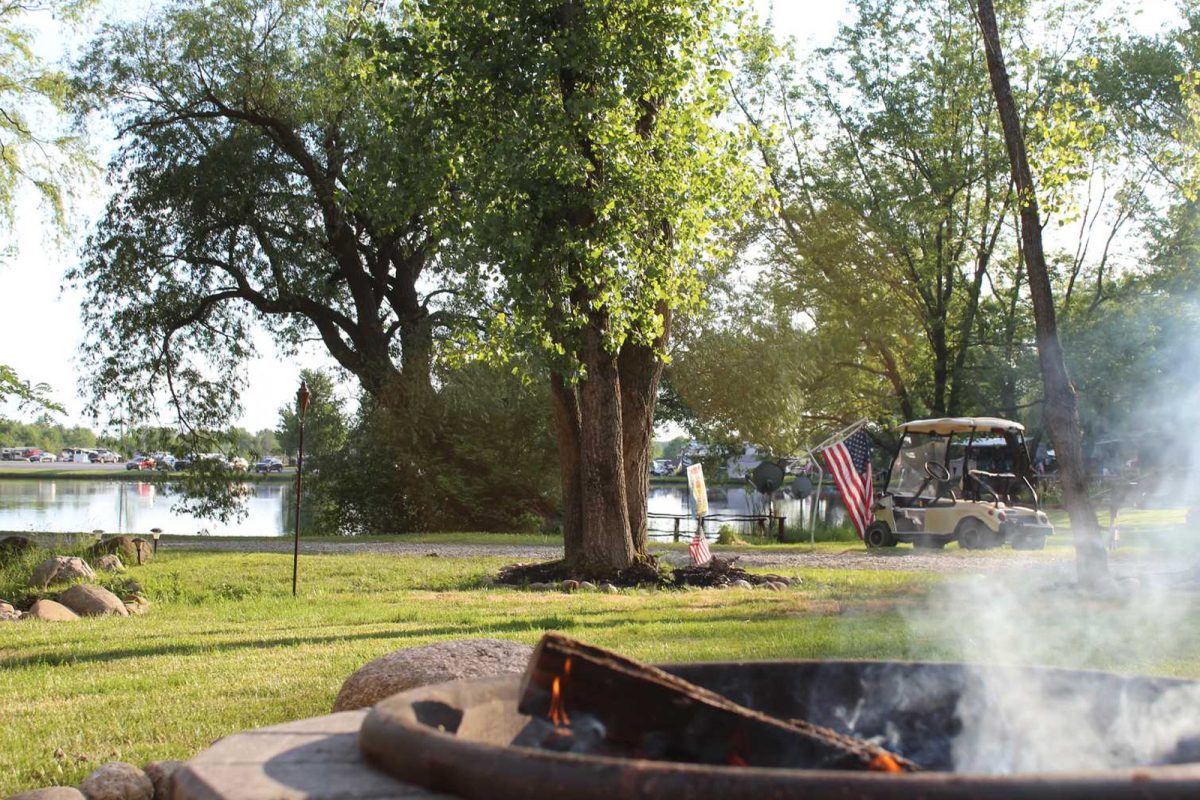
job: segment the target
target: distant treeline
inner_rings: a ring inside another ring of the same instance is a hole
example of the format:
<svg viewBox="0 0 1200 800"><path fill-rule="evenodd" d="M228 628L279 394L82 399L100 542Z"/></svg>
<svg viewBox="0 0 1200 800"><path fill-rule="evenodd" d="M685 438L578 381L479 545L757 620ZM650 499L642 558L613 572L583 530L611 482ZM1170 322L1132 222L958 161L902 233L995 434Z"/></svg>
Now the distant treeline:
<svg viewBox="0 0 1200 800"><path fill-rule="evenodd" d="M66 426L44 416L33 422L24 422L0 417L0 447L31 447L57 454L69 447L88 448L108 448L126 457L138 452L167 452L177 455L183 454L191 448L175 429L163 427L139 427L114 434L110 432L98 433L86 426ZM228 456L240 456L257 459L269 455L279 454L280 446L275 431L265 428L254 434L238 426L211 435L212 448Z"/></svg>

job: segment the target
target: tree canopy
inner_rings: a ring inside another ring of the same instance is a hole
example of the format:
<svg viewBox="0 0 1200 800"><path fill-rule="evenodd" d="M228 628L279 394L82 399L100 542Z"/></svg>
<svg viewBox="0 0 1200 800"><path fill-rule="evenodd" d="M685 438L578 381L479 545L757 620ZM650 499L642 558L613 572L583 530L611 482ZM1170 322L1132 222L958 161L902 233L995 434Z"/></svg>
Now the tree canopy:
<svg viewBox="0 0 1200 800"><path fill-rule="evenodd" d="M153 398L173 403L183 424L196 430L227 418L238 409L241 368L254 350L254 331L264 327L286 353L312 337L373 396L406 386L417 393L429 388L434 329L443 321L436 305L444 208L449 201L446 156L437 149L435 100L418 81L381 83L359 79L371 53L364 31L382 11L372 3L327 0L216 0L174 5L147 21L107 27L79 69L85 83L115 107L124 145L110 167L117 189L72 279L88 291L84 316L92 335L85 362L94 372L94 408L126 406L125 397L138 396L137 408L120 408L127 418L154 408ZM381 104L405 110L402 124L380 124ZM424 74L410 63L407 74Z"/></svg>

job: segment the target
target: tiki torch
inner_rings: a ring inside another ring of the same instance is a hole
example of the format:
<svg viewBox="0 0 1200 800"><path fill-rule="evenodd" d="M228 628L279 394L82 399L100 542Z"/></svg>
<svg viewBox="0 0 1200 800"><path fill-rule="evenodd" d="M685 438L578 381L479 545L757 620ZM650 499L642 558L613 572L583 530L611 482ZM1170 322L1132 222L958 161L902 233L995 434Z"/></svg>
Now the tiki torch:
<svg viewBox="0 0 1200 800"><path fill-rule="evenodd" d="M297 593L298 565L303 466L304 462L304 426L305 416L310 403L311 397L306 381L302 380L296 396L296 406L299 430L296 493L296 503L292 589L294 598Z"/></svg>

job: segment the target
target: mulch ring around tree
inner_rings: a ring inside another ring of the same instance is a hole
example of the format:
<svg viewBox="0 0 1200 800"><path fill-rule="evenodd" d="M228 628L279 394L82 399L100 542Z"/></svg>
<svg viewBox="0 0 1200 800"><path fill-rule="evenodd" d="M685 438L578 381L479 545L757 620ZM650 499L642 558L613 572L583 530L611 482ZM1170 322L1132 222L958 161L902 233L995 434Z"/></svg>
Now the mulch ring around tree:
<svg viewBox="0 0 1200 800"><path fill-rule="evenodd" d="M731 585L739 579L755 586L776 583L790 585L791 579L777 575L751 573L734 565L736 558L724 559L715 557L706 565L671 568L667 565L641 561L604 579L618 587L646 587L675 588L694 587L709 588ZM494 580L496 585L523 586L558 584L566 580L586 580L596 577L583 575L571 571L563 560L530 564L514 564L502 568Z"/></svg>

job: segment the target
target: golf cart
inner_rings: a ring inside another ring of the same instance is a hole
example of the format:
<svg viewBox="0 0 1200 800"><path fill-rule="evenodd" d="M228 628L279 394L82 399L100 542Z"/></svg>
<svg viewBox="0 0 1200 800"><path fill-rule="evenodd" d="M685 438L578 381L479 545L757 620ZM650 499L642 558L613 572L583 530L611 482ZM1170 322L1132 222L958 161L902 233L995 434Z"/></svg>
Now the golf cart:
<svg viewBox="0 0 1200 800"><path fill-rule="evenodd" d="M904 541L918 546L940 548L955 540L965 549L987 549L1008 543L1015 549L1042 549L1053 530L1039 504L1021 424L997 417L925 419L906 423L900 427L900 443L884 485L874 502L875 521L866 529L864 538L869 547L891 547Z"/></svg>

